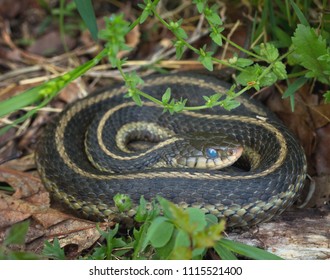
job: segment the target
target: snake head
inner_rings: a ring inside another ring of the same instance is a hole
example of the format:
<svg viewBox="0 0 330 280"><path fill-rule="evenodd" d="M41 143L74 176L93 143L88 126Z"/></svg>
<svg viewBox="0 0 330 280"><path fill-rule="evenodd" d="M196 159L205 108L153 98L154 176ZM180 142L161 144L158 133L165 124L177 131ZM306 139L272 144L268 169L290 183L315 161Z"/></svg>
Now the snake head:
<svg viewBox="0 0 330 280"><path fill-rule="evenodd" d="M242 145L236 140L228 136L221 133L206 133L192 133L186 136L185 135L184 147L184 151L177 155L172 161L172 165L174 166L186 168L209 169L214 170L223 168L231 165L237 161L240 157L242 155L243 149Z"/></svg>

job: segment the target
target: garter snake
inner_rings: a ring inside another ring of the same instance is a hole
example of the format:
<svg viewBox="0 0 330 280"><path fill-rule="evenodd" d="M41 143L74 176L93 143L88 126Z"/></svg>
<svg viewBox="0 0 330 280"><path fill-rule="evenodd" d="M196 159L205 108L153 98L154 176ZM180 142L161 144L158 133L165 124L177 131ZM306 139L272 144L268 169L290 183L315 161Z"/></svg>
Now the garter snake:
<svg viewBox="0 0 330 280"><path fill-rule="evenodd" d="M229 112L219 107L215 107L196 111L185 111L172 115L153 103L144 100L144 106L140 107L125 97L127 90L124 85L119 85L101 90L70 105L47 126L39 142L36 153L36 159L38 170L44 184L54 199L60 201L80 215L94 220L115 219L135 216L135 207L126 213L119 213L112 199L118 193L127 194L136 206L142 194L148 202L159 195L183 207L197 207L220 218L226 218L228 227L242 227L249 226L268 220L284 211L295 201L302 187L306 174L306 160L303 150L292 134L273 114L258 103L245 96L239 96L241 106ZM195 168L199 163L196 159L191 163L184 159L175 159L176 163L188 164L188 168L164 167L153 159L159 151L180 142L180 136L186 133L197 136L204 133L215 134L224 134L238 142L244 149L243 154L234 167L221 170ZM186 106L195 106L205 103L203 97L218 93L224 94L228 89L228 85L213 77L191 74L158 75L145 79L142 90L160 100L167 88L171 88L172 96L178 100L182 97L188 99ZM137 137L140 141L147 137L139 131L139 125L148 134L150 129L158 131L159 137L154 133L148 136L153 142L151 146L137 151L126 146L131 138ZM114 167L108 166L106 160L114 161ZM86 148L87 141L91 148Z"/></svg>

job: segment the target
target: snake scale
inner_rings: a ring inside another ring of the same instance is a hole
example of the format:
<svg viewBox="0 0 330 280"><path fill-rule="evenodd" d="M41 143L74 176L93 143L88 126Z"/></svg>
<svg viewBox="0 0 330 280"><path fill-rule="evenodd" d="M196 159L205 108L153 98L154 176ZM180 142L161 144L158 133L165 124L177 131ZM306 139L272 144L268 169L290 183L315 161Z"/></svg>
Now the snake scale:
<svg viewBox="0 0 330 280"><path fill-rule="evenodd" d="M125 86L121 84L97 92L71 104L47 126L39 142L36 153L36 159L38 170L44 184L54 199L63 203L78 215L95 220L113 219L118 220L134 216L141 195L149 202L159 195L183 207L197 207L220 218L225 218L229 227L246 227L268 220L281 213L297 199L306 176L306 159L302 148L290 131L269 111L257 102L245 96L239 96L240 107L229 111L216 107L195 111L185 111L172 115L153 103L143 100L145 105L141 107L125 97L127 90ZM219 170L207 170L192 168L161 167L155 164L155 168L145 168L133 167L142 161L153 166L153 156L157 150L165 148L169 141L164 131L176 135L187 133L224 133L241 144L244 150L243 154L236 167ZM156 98L161 99L164 92L170 86L173 99L188 98L187 106L194 106L206 103L202 96L209 96L215 93L225 93L228 89L228 85L213 77L186 73L178 74L157 75L146 78L142 90ZM142 123L155 127L162 134L151 147L140 151L131 151L118 141L126 132L121 128L128 126L127 131ZM117 193L129 195L134 205L130 211L121 214L114 204L113 198ZM109 158L114 158L118 164L112 170L105 162ZM92 146L86 153L86 137ZM102 163L97 163L98 158Z"/></svg>

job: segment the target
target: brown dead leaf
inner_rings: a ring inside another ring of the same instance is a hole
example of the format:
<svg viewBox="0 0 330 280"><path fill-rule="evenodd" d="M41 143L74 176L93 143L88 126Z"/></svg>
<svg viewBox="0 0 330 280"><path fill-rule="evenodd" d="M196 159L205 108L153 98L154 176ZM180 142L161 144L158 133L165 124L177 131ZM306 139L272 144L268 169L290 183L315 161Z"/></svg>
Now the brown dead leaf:
<svg viewBox="0 0 330 280"><path fill-rule="evenodd" d="M283 122L296 136L299 140L303 147L309 162L313 152L315 148L315 128L310 116L308 106L305 105L301 100L298 92L295 98L295 102L296 104L294 113L292 111L290 102L288 98L284 100L277 92L273 92L269 97L266 102L267 107L277 115ZM311 169L309 172L313 172Z"/></svg>
<svg viewBox="0 0 330 280"><path fill-rule="evenodd" d="M330 140L330 123L329 123L323 127L319 128L316 130L318 142L317 145L315 152L315 160L316 170L318 175L330 174L330 144L329 146Z"/></svg>
<svg viewBox="0 0 330 280"><path fill-rule="evenodd" d="M20 199L29 197L30 201L33 200L31 197L35 195L37 196L41 193L47 193L39 178L37 178L27 173L1 167L0 168L0 181L7 183L15 189L15 193L13 194L13 198ZM49 200L45 203L49 205ZM38 203L38 198L37 201Z"/></svg>
<svg viewBox="0 0 330 280"><path fill-rule="evenodd" d="M330 175L322 175L320 176L316 176L312 178L314 181L316 188L316 189L311 199L308 203L305 208L316 207L320 207L324 205L325 204L330 202Z"/></svg>
<svg viewBox="0 0 330 280"><path fill-rule="evenodd" d="M36 40L32 45L27 48L27 51L33 54L39 55L42 56L49 56L63 53L65 50L58 30L54 30L49 32L48 32ZM77 43L76 38L75 38L71 36L65 35L65 41L68 48L68 49L72 49Z"/></svg>
<svg viewBox="0 0 330 280"><path fill-rule="evenodd" d="M3 194L0 193L0 228L5 228L24 220L30 217L34 214L43 212L48 209L47 206L37 205L33 205L32 203L26 202L23 200L17 199L9 195Z"/></svg>
<svg viewBox="0 0 330 280"><path fill-rule="evenodd" d="M321 104L319 105L310 107L311 109L310 113L313 120L313 122L316 128L319 128L324 126L330 122L330 104Z"/></svg>
<svg viewBox="0 0 330 280"><path fill-rule="evenodd" d="M81 88L80 88L76 82L73 82L71 83L63 89L61 91L58 97L60 97L58 98L66 103L70 103L78 99L79 98L83 97Z"/></svg>
<svg viewBox="0 0 330 280"><path fill-rule="evenodd" d="M91 222L77 219L74 220L70 219L71 220L64 221L56 226L49 229L48 236L58 237L61 247L68 245L74 244L78 246L78 253L85 249L91 247L100 236L100 234L96 228L96 223Z"/></svg>
<svg viewBox="0 0 330 280"><path fill-rule="evenodd" d="M73 219L75 219L75 217L69 215L63 212L59 211L55 209L49 208L48 210L42 213L35 213L33 216L34 220L35 220L45 228L49 228L52 226L58 225L60 223L66 220Z"/></svg>
<svg viewBox="0 0 330 280"><path fill-rule="evenodd" d="M3 168L12 169L19 171L27 171L35 168L35 161L34 154L28 154L28 155L9 161L8 161L3 164L2 165Z"/></svg>

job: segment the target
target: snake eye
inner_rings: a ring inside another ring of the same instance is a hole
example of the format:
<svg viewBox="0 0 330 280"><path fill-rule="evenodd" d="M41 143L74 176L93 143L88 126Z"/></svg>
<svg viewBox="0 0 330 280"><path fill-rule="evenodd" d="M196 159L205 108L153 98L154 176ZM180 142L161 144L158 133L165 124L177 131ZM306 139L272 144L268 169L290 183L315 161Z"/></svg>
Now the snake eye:
<svg viewBox="0 0 330 280"><path fill-rule="evenodd" d="M208 157L212 159L216 158L218 155L217 151L215 149L211 148L207 148L206 151L207 158Z"/></svg>

